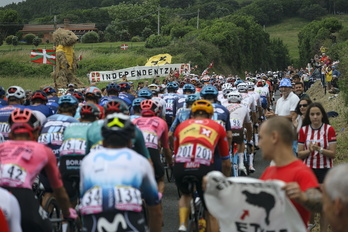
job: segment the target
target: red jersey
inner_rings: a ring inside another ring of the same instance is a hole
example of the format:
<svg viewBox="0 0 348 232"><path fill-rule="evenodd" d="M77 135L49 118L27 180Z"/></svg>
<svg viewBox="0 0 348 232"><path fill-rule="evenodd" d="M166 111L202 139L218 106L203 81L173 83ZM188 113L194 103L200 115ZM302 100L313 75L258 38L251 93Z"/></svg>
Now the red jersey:
<svg viewBox="0 0 348 232"><path fill-rule="evenodd" d="M229 150L226 133L225 129L219 124L213 120L209 119L203 119L199 120L195 119L189 119L180 124L175 131L174 137L174 141L175 163L186 163L193 162L209 166L213 163L214 151L217 146L222 159L229 159Z"/></svg>
<svg viewBox="0 0 348 232"><path fill-rule="evenodd" d="M303 192L310 188L318 188L319 186L317 179L314 174L312 170L307 167L301 160L297 160L285 166L279 167L275 166L271 166L266 169L260 178L262 180L280 180L286 183L293 182L297 182ZM305 224L307 226L310 216L310 212L302 206L296 202L291 200L291 201L296 208Z"/></svg>
<svg viewBox="0 0 348 232"><path fill-rule="evenodd" d="M35 179L42 169L44 169L47 175L52 188L59 188L63 186L59 171L56 162L56 158L51 149L35 141L15 141L11 140L0 144L0 160L1 166L0 185L5 186L31 189Z"/></svg>
<svg viewBox="0 0 348 232"><path fill-rule="evenodd" d="M336 143L336 134L335 130L331 126L327 124L323 124L320 128L314 129L309 125L302 127L299 132L299 136L298 143L304 145L305 149L309 149L309 143L315 143L324 149L328 149L330 143ZM304 163L309 167L315 169L333 168L333 161L332 159L321 154L317 151L312 151L308 157L304 159Z"/></svg>

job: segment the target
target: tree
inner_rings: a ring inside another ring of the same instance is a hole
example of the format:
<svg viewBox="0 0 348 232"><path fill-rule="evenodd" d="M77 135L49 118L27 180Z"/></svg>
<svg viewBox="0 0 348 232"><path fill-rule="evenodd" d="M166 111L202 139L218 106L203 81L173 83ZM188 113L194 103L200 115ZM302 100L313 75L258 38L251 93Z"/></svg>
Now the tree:
<svg viewBox="0 0 348 232"><path fill-rule="evenodd" d="M0 34L2 34L2 38L6 38L8 34L15 34L16 31L19 30L19 24L18 26L19 20L19 16L17 11L9 9L3 9L5 10L0 10L0 23L1 21L0 30Z"/></svg>
<svg viewBox="0 0 348 232"><path fill-rule="evenodd" d="M32 44L36 47L40 45L42 41L42 39L37 36L33 39Z"/></svg>
<svg viewBox="0 0 348 232"><path fill-rule="evenodd" d="M299 13L301 17L306 19L310 21L320 18L326 15L327 13L326 9L325 9L318 4L313 4L308 6L307 6L299 10Z"/></svg>
<svg viewBox="0 0 348 232"><path fill-rule="evenodd" d="M82 36L82 42L85 43L98 43L99 41L99 37L98 33L97 33L93 31L89 32L88 32Z"/></svg>
<svg viewBox="0 0 348 232"><path fill-rule="evenodd" d="M36 36L33 34L28 34L24 36L24 41L28 44L26 45L31 45L32 44L34 39Z"/></svg>
<svg viewBox="0 0 348 232"><path fill-rule="evenodd" d="M13 44L12 43L12 40L14 36L12 35L10 35L6 37L5 42L9 45Z"/></svg>
<svg viewBox="0 0 348 232"><path fill-rule="evenodd" d="M155 35L151 35L150 37L146 39L145 46L146 48L150 48L163 47L168 46L170 44L171 40L170 36Z"/></svg>
<svg viewBox="0 0 348 232"><path fill-rule="evenodd" d="M18 44L18 37L17 36L13 36L12 39L12 44L13 46L17 46Z"/></svg>

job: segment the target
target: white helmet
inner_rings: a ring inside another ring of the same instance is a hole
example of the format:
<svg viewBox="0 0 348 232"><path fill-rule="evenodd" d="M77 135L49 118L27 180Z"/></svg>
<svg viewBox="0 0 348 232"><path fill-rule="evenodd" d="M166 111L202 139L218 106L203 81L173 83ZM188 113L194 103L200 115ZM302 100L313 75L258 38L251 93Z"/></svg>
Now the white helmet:
<svg viewBox="0 0 348 232"><path fill-rule="evenodd" d="M233 87L231 83L224 83L221 88L222 88L222 90L228 89L232 89L232 87Z"/></svg>
<svg viewBox="0 0 348 232"><path fill-rule="evenodd" d="M247 91L248 89L248 87L246 83L241 83L237 85L237 89L239 92L243 91Z"/></svg>
<svg viewBox="0 0 348 232"><path fill-rule="evenodd" d="M25 98L26 95L24 89L18 86L11 86L7 89L6 94L6 96L7 98L12 97L12 96L18 98L16 99L21 99Z"/></svg>
<svg viewBox="0 0 348 232"><path fill-rule="evenodd" d="M240 103L242 101L242 97L241 93L237 92L232 92L227 95L228 102L235 103Z"/></svg>
<svg viewBox="0 0 348 232"><path fill-rule="evenodd" d="M224 97L227 98L228 94L234 91L232 90L234 89L230 88L228 89L224 89L222 92Z"/></svg>
<svg viewBox="0 0 348 232"><path fill-rule="evenodd" d="M246 85L247 83L248 90L253 90L255 86L256 85L252 82L247 82Z"/></svg>
<svg viewBox="0 0 348 232"><path fill-rule="evenodd" d="M149 90L150 88L151 92L155 93L159 93L160 91L160 87L158 85L154 84L150 84L148 87Z"/></svg>

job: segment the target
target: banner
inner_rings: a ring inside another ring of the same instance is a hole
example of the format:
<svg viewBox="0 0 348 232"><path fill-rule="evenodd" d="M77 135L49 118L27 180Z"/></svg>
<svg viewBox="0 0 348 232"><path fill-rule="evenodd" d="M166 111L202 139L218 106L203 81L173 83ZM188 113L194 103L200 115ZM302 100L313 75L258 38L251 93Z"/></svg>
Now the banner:
<svg viewBox="0 0 348 232"><path fill-rule="evenodd" d="M219 220L220 228L220 232L252 232L261 231L284 232L306 232L306 228L298 212L281 188L285 182L275 180L269 181L264 181L252 178L242 177L235 177L225 178L221 172L213 171L207 175L208 180L204 196L207 207L210 213Z"/></svg>
<svg viewBox="0 0 348 232"><path fill-rule="evenodd" d="M171 64L171 62L172 56L169 54L159 54L157 55L152 57L148 59L147 64L146 62L145 66L162 65Z"/></svg>
<svg viewBox="0 0 348 232"><path fill-rule="evenodd" d="M165 76L169 75L171 71L179 71L179 74L186 74L190 72L190 64L166 64L168 65L146 66L139 66L123 69L111 71L94 71L88 74L90 82L109 82L116 81L121 79L123 75L126 75L128 80L134 80L148 78L152 78L156 76Z"/></svg>
<svg viewBox="0 0 348 232"><path fill-rule="evenodd" d="M56 65L56 52L55 50L39 49L35 49L31 51L31 62L47 64Z"/></svg>

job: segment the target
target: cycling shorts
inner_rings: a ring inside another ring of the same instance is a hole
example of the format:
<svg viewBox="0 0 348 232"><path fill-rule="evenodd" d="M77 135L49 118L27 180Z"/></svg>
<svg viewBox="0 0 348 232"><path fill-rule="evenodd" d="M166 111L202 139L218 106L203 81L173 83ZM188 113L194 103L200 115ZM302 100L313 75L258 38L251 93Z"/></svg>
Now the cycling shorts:
<svg viewBox="0 0 348 232"><path fill-rule="evenodd" d="M134 231L145 232L147 231L145 219L142 212L138 213L137 212L125 211L114 210L112 211L102 212L102 213L86 215L82 216L83 220L83 226L85 230L91 232L103 232L112 231L123 232Z"/></svg>
<svg viewBox="0 0 348 232"><path fill-rule="evenodd" d="M155 177L156 181L160 180L164 175L164 167L161 161L160 157L160 153L158 149L150 148L148 148L149 153L152 161L153 163L155 173Z"/></svg>
<svg viewBox="0 0 348 232"><path fill-rule="evenodd" d="M268 107L268 102L266 97L265 96L261 96L261 105L263 109L267 109Z"/></svg>
<svg viewBox="0 0 348 232"><path fill-rule="evenodd" d="M242 144L244 141L244 130L243 128L241 129L232 129L232 144L236 143L237 144Z"/></svg>
<svg viewBox="0 0 348 232"><path fill-rule="evenodd" d="M52 226L47 216L47 214L41 207L38 200L36 198L33 190L24 188L18 188L2 186L14 195L18 201L21 211L21 226L23 232L52 232Z"/></svg>
<svg viewBox="0 0 348 232"><path fill-rule="evenodd" d="M185 194L189 195L190 193L188 189L188 183L183 182L184 177L188 175L196 176L195 177L199 180L196 184L196 188L199 196L203 203L204 208L207 209L204 200L202 186L202 181L203 177L209 173L209 172L214 170L214 165L207 166L202 164L197 168L185 168L185 163L175 163L174 167L173 168L173 173L177 187L184 194Z"/></svg>

